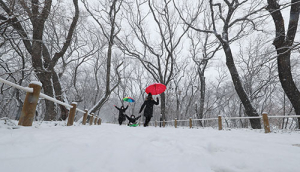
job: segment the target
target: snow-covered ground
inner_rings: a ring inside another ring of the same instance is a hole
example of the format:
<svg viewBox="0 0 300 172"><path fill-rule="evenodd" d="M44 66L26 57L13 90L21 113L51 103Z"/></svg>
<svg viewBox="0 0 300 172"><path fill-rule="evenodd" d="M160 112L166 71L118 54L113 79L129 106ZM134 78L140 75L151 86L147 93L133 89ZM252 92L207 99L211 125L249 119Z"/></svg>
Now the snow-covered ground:
<svg viewBox="0 0 300 172"><path fill-rule="evenodd" d="M34 123L34 127L12 127L6 124L1 119L0 124L0 172L7 172L124 172L235 172L299 172L300 166L300 131L275 133L266 134L261 130L230 130L220 131L211 128L199 129L180 128L130 127L123 125L107 124L88 126L79 125L70 127L43 122L42 124Z"/></svg>

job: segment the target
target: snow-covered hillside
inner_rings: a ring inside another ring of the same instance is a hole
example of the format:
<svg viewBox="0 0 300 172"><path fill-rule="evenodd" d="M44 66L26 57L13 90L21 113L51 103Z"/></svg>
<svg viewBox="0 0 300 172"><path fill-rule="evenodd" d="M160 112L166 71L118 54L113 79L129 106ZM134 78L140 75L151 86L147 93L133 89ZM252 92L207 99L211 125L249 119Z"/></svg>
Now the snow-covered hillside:
<svg viewBox="0 0 300 172"><path fill-rule="evenodd" d="M42 124L34 123L34 127L12 127L6 124L2 119L0 126L0 171L5 172L118 172L229 172L299 172L300 166L300 132L296 131L289 133L274 133L266 134L261 130L232 130L220 131L211 128L199 129L179 128L131 127L112 124L106 124L90 126L84 126L80 125L68 127L55 123L49 123L43 122Z"/></svg>

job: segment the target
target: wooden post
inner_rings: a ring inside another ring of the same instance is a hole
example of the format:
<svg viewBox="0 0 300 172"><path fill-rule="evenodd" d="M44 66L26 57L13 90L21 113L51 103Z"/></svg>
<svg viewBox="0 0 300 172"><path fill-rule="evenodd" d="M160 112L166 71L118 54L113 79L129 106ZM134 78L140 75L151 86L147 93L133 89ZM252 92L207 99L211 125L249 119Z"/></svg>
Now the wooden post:
<svg viewBox="0 0 300 172"><path fill-rule="evenodd" d="M26 95L23 106L21 114L18 125L25 126L32 126L32 125L36 111L36 108L38 101L42 84L39 82L31 82L29 85L30 88L33 88L33 92L31 93L27 92Z"/></svg>
<svg viewBox="0 0 300 172"><path fill-rule="evenodd" d="M192 118L190 116L189 121L189 127L192 128Z"/></svg>
<svg viewBox="0 0 300 172"><path fill-rule="evenodd" d="M219 130L222 130L222 118L219 114L218 119L218 124Z"/></svg>
<svg viewBox="0 0 300 172"><path fill-rule="evenodd" d="M85 125L86 125L87 116L88 114L88 110L86 108L85 111L83 118L82 124Z"/></svg>
<svg viewBox="0 0 300 172"><path fill-rule="evenodd" d="M95 116L94 125L96 125L98 120L98 118L99 117Z"/></svg>
<svg viewBox="0 0 300 172"><path fill-rule="evenodd" d="M67 126L72 126L74 121L76 110L77 103L76 102L72 102L71 105L73 106L70 110L68 118Z"/></svg>
<svg viewBox="0 0 300 172"><path fill-rule="evenodd" d="M101 125L101 118L99 117L98 121L98 125Z"/></svg>
<svg viewBox="0 0 300 172"><path fill-rule="evenodd" d="M270 133L270 127L267 113L263 112L262 114L263 120L264 125L265 133Z"/></svg>
<svg viewBox="0 0 300 172"><path fill-rule="evenodd" d="M163 121L163 127L165 127L165 118Z"/></svg>
<svg viewBox="0 0 300 172"><path fill-rule="evenodd" d="M155 119L155 127L157 127L157 121Z"/></svg>
<svg viewBox="0 0 300 172"><path fill-rule="evenodd" d="M174 125L176 129L177 127L177 118L175 118Z"/></svg>
<svg viewBox="0 0 300 172"><path fill-rule="evenodd" d="M90 117L90 119L89 124L92 125L93 124L93 120L94 114L93 112Z"/></svg>

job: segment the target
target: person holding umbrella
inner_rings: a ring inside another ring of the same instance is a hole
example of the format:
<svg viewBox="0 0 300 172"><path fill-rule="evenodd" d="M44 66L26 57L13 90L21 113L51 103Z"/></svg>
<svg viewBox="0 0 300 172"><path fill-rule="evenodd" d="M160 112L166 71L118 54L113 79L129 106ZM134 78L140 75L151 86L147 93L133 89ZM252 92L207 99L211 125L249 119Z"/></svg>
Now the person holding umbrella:
<svg viewBox="0 0 300 172"><path fill-rule="evenodd" d="M126 108L124 108L123 104L120 109L119 107L118 109L118 107L114 105L115 108L119 110L119 115L118 120L120 125L122 125L122 121L123 123L126 119L125 115L124 114L125 110L126 111L128 107L128 104Z"/></svg>
<svg viewBox="0 0 300 172"><path fill-rule="evenodd" d="M140 110L139 112L140 114L143 110L144 108L144 112L145 120L144 127L148 126L148 124L153 116L153 106L154 104L157 105L159 104L159 100L157 96L156 100L157 101L153 100L151 92L150 92L146 98L146 99L142 105Z"/></svg>

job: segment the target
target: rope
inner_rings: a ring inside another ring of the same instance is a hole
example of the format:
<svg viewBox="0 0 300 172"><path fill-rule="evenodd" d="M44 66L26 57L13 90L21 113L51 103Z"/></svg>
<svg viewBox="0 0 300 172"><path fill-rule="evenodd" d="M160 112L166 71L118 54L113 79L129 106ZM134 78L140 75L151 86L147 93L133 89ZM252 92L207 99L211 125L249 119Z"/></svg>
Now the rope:
<svg viewBox="0 0 300 172"><path fill-rule="evenodd" d="M25 87L18 85L9 81L5 80L1 78L0 77L0 82L2 82L3 83L11 86L24 91L27 92L31 93L33 92L33 88ZM64 106L68 108L72 108L73 106L66 103L60 101L45 94L41 93L40 93L39 97L43 98L56 103ZM34 82L34 81L30 83L38 85L42 86L41 83L37 82ZM78 108L76 108L76 112L77 111L84 113L86 112Z"/></svg>
<svg viewBox="0 0 300 172"><path fill-rule="evenodd" d="M255 117L223 117L226 119L258 119L262 118L262 116L259 116ZM300 115L294 115L292 116L268 116L268 118L300 118ZM192 121L201 121L214 120L218 120L218 118L208 118L206 119L192 119ZM175 122L175 120L169 120L171 121L157 121L155 122L161 123L165 122L166 123L171 122ZM178 122L189 122L189 118L188 120L176 120Z"/></svg>
<svg viewBox="0 0 300 172"><path fill-rule="evenodd" d="M27 92L32 93L33 92L33 88L25 87L18 85L8 81L1 78L0 77L0 82L2 82L3 83L11 86L24 91Z"/></svg>

